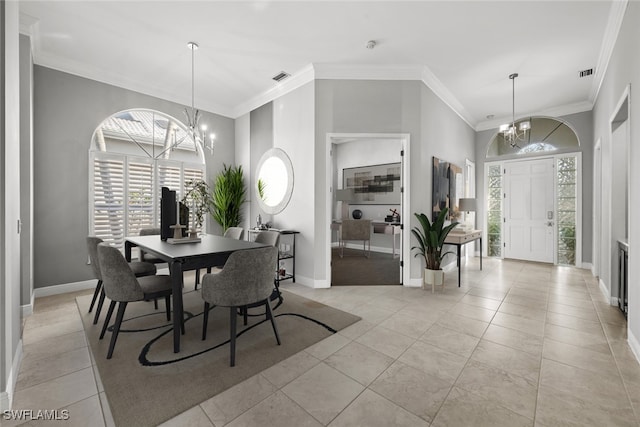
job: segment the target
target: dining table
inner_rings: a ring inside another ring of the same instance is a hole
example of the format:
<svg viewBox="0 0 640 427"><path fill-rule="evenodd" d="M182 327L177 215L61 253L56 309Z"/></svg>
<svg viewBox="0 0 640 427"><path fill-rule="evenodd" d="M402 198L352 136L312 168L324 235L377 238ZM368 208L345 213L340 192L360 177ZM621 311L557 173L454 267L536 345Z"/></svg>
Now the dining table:
<svg viewBox="0 0 640 427"><path fill-rule="evenodd" d="M178 353L180 349L180 341L181 333L184 333L184 316L182 296L183 282L183 272L223 265L231 254L236 251L264 247L269 245L207 234L191 241L185 240L172 243L162 240L160 235L138 236L125 237L125 258L131 262L132 248L136 247L168 263L172 283L173 311L173 331L174 353Z"/></svg>

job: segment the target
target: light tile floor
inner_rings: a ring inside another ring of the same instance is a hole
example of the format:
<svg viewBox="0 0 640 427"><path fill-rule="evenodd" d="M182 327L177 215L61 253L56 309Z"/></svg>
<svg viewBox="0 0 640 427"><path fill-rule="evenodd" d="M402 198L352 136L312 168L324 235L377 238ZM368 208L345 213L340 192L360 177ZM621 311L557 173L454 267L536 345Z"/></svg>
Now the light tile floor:
<svg viewBox="0 0 640 427"><path fill-rule="evenodd" d="M165 426L452 426L640 426L640 368L626 341L626 321L617 308L608 305L590 271L511 261L485 260L483 272L478 270L477 259L471 259L463 271L463 287L457 288L456 272L448 273L446 287L434 293L415 288L383 286L338 287L314 290L297 284L282 284L287 290L361 316L362 320L330 337L168 421ZM107 400L86 342L74 299L78 293L37 299L34 314L24 324L24 359L16 388L14 409L69 409L70 418L64 425L113 426ZM17 424L4 421L3 426Z"/></svg>

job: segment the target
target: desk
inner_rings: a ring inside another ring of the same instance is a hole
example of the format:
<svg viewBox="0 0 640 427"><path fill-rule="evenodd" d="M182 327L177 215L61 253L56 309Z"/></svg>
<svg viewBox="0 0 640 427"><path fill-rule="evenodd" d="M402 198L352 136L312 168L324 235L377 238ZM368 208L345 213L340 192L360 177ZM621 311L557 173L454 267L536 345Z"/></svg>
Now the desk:
<svg viewBox="0 0 640 427"><path fill-rule="evenodd" d="M478 240L480 241L480 270L482 270L482 230L473 230L468 232L450 232L444 242L446 244L453 245L457 246L457 256L458 278L458 285L460 288L461 282L461 259L460 254L462 245Z"/></svg>
<svg viewBox="0 0 640 427"><path fill-rule="evenodd" d="M396 256L396 236L401 234L402 227L400 223L380 222L373 222L373 232L376 233L391 235L393 243L392 256L394 259Z"/></svg>
<svg viewBox="0 0 640 427"><path fill-rule="evenodd" d="M200 243L189 243L174 245L161 240L159 235L151 235L149 236L137 236L127 237L125 241L125 256L127 260L131 261L131 249L136 246L148 253L168 263L172 280L173 306L174 315L173 320L174 352L178 353L180 349L180 333L184 319L182 299L183 277L183 271L205 268L217 265L224 265L230 254L238 250L249 249L268 246L263 244L211 235L202 236Z"/></svg>

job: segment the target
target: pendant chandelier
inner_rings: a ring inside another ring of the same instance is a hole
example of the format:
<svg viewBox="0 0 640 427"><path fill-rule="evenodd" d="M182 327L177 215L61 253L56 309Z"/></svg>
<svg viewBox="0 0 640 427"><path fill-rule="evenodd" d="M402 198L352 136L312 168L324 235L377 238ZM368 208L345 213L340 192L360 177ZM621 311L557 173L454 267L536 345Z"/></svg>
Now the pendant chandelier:
<svg viewBox="0 0 640 427"><path fill-rule="evenodd" d="M499 131L502 135L505 141L513 148L521 148L519 145L520 142L526 142L527 132L531 129L531 125L530 121L521 121L516 127L515 118L515 78L518 77L518 73L514 73L508 76L512 81L512 122L508 124L504 124L500 126Z"/></svg>
<svg viewBox="0 0 640 427"><path fill-rule="evenodd" d="M195 52L199 47L196 42L188 42L187 45L191 52L191 109L185 108L184 112L186 117L187 125L197 151L198 147L197 141L202 145L203 149L208 149L213 156L214 146L215 135L213 132L206 136L207 124L198 125L201 117L200 110L195 109Z"/></svg>

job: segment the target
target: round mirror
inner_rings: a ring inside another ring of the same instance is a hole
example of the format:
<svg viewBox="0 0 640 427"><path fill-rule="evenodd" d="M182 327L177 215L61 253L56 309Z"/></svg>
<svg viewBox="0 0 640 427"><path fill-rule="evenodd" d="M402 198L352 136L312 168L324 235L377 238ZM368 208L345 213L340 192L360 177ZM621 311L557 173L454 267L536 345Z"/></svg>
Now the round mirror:
<svg viewBox="0 0 640 427"><path fill-rule="evenodd" d="M291 161L285 152L278 148L271 148L262 156L257 166L256 183L256 191L258 203L263 211L268 214L276 214L281 212L287 205L291 197L293 188L293 169Z"/></svg>

